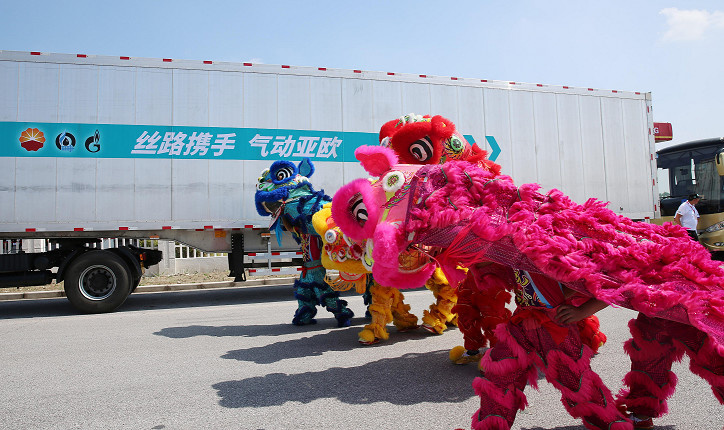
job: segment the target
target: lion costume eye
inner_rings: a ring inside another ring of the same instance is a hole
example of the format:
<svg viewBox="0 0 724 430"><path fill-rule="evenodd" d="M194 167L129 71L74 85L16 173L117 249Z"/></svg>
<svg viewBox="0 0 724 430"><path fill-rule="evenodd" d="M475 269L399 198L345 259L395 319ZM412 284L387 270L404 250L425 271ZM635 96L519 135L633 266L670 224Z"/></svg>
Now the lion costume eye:
<svg viewBox="0 0 724 430"><path fill-rule="evenodd" d="M368 178L359 178L343 186L335 193L331 210L333 219L343 234L353 241L360 242L373 236L381 213L381 206L385 201L384 190L374 191Z"/></svg>
<svg viewBox="0 0 724 430"><path fill-rule="evenodd" d="M363 228L368 219L368 212L361 195L357 195L354 200L350 204L350 211L353 216L355 220Z"/></svg>
<svg viewBox="0 0 724 430"><path fill-rule="evenodd" d="M450 154L455 155L462 153L466 146L464 141L454 134L452 137L444 142L444 147L446 151Z"/></svg>
<svg viewBox="0 0 724 430"><path fill-rule="evenodd" d="M424 137L412 143L409 147L409 153L413 156L419 161L424 163L429 161L433 155L434 149L429 137Z"/></svg>
<svg viewBox="0 0 724 430"><path fill-rule="evenodd" d="M332 244L337 240L337 233L333 229L329 229L325 234L324 238L327 243Z"/></svg>
<svg viewBox="0 0 724 430"><path fill-rule="evenodd" d="M397 191L405 185L405 177L403 173L399 171L391 171L386 174L382 179L382 186L384 191L389 193L393 193Z"/></svg>
<svg viewBox="0 0 724 430"><path fill-rule="evenodd" d="M265 169L262 173L260 177L258 179L256 186L257 190L266 190L270 184L269 181L269 176L270 172L269 169Z"/></svg>
<svg viewBox="0 0 724 430"><path fill-rule="evenodd" d="M275 173L275 178L277 182L283 182L288 179L292 176L294 172L292 168L288 167L284 167L280 169Z"/></svg>
<svg viewBox="0 0 724 430"><path fill-rule="evenodd" d="M296 178L299 173L297 166L293 163L287 160L280 160L274 162L270 168L268 181L269 181L276 185L281 185L286 184Z"/></svg>

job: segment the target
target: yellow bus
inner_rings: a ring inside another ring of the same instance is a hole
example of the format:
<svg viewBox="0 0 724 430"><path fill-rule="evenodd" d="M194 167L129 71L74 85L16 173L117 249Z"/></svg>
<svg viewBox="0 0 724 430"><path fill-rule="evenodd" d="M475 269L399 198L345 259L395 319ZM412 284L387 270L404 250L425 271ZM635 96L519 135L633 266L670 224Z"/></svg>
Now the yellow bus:
<svg viewBox="0 0 724 430"><path fill-rule="evenodd" d="M697 193L703 196L696 207L700 215L698 230L700 242L712 252L724 252L724 137L693 141L674 145L657 151L658 180L661 218L656 223L671 222L679 205L691 194Z"/></svg>

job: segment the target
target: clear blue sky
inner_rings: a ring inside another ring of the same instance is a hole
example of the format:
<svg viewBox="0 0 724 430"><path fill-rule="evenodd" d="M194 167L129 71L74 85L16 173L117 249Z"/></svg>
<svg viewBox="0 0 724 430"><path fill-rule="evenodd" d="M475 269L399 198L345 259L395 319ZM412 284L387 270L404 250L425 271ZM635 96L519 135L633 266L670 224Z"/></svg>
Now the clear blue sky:
<svg viewBox="0 0 724 430"><path fill-rule="evenodd" d="M102 55L266 63L382 71L540 83L632 91L653 92L654 121L673 123L674 143L724 135L724 1L557 1L494 1L474 0L457 2L377 0L356 1L208 1L128 0L120 2L92 1L20 1L0 0L0 50L32 51Z"/></svg>

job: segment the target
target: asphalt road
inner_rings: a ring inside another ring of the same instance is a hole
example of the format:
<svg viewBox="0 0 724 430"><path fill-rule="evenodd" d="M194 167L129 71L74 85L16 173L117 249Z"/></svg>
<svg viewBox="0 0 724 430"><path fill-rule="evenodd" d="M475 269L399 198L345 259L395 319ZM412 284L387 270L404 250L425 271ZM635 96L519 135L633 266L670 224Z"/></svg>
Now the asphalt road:
<svg viewBox="0 0 724 430"><path fill-rule="evenodd" d="M363 302L359 296L347 296L356 315L351 328L337 328L331 314L321 310L317 326L294 327L290 322L296 305L289 286L266 287L137 294L131 296L119 311L110 314L82 315L75 313L64 298L0 303L0 429L396 429L443 429L468 428L479 401L471 389L471 381L478 373L475 365L454 366L447 359L448 350L462 341L458 330L450 330L440 337L418 332L397 333L391 325L391 340L373 347L360 347L356 334L365 323ZM658 430L723 429L724 407L718 404L706 383L690 373L687 358L673 369L679 377L678 389L669 404L671 413L656 421ZM592 363L612 391L617 392L629 364L621 345L627 338L626 322L635 315L631 311L610 308L598 313L610 341ZM527 388L529 407L518 415L514 428L530 430L554 429L584 430L583 426L565 413L557 390L541 379L539 391ZM405 293L413 310L419 317L432 300L432 294L424 290Z"/></svg>

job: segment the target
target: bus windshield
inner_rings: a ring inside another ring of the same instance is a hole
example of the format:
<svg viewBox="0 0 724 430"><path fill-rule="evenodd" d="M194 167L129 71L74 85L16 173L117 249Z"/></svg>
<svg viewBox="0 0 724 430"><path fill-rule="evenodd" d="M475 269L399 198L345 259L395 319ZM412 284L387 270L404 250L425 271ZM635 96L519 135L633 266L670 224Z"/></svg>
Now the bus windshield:
<svg viewBox="0 0 724 430"><path fill-rule="evenodd" d="M697 207L700 214L710 214L722 212L722 191L724 187L724 178L719 176L715 162L715 156L722 148L721 141L714 144L697 146L693 145L687 145L678 151L674 148L661 150L657 154L659 194L661 205L661 216L674 216L679 205L691 194L697 193L703 196Z"/></svg>

